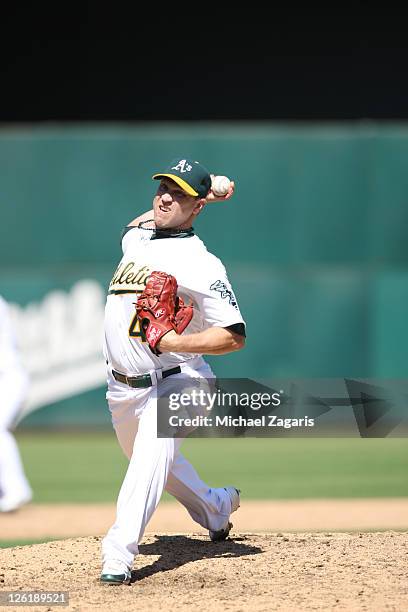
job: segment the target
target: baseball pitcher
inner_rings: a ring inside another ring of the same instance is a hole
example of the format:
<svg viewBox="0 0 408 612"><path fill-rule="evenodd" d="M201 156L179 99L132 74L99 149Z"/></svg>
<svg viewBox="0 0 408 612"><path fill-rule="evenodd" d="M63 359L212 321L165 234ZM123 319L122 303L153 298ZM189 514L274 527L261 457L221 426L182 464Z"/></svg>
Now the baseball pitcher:
<svg viewBox="0 0 408 612"><path fill-rule="evenodd" d="M27 393L28 385L28 377L20 361L16 338L9 311L6 301L0 297L0 512L10 512L15 510L32 499L32 491L25 474L23 466L16 441L12 433L14 423Z"/></svg>
<svg viewBox="0 0 408 612"><path fill-rule="evenodd" d="M152 176L159 182L152 210L136 218L125 229L122 236L123 256L111 280L106 303L104 352L107 364L108 389L107 398L118 440L129 461L128 469L118 497L116 519L102 543L103 568L100 581L113 584L130 583L132 564L145 529L165 489L186 507L193 520L208 530L213 541L226 539L231 528L230 516L239 506L239 492L235 487L213 488L202 481L193 467L180 452L181 438L157 438L157 399L180 389L181 381L191 380L191 384L203 384L214 375L202 355L219 355L242 349L245 342L245 325L224 267L220 260L208 251L193 229L192 224L208 202L229 200L234 192L235 185L231 181L224 196L215 195L212 186L212 178L206 167L194 160L182 158L173 161L167 169Z"/></svg>

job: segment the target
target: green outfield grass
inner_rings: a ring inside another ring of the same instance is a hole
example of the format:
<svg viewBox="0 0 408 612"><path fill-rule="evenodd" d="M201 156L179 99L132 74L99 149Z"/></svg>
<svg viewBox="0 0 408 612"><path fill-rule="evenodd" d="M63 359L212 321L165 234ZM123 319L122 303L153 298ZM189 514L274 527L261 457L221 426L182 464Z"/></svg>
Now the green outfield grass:
<svg viewBox="0 0 408 612"><path fill-rule="evenodd" d="M214 487L232 484L242 489L246 499L280 499L408 496L408 439L375 439L273 439L235 439L187 440L183 446L183 452L192 461L202 478ZM17 438L26 470L34 491L34 501L38 503L61 502L114 502L127 467L127 462L120 449L114 433L33 433L18 431ZM166 493L164 499L171 499Z"/></svg>
<svg viewBox="0 0 408 612"><path fill-rule="evenodd" d="M35 539L13 540L0 540L0 548L9 548L19 546L25 546L53 541L57 538L43 538L39 539ZM63 538L58 538L58 540L65 539Z"/></svg>

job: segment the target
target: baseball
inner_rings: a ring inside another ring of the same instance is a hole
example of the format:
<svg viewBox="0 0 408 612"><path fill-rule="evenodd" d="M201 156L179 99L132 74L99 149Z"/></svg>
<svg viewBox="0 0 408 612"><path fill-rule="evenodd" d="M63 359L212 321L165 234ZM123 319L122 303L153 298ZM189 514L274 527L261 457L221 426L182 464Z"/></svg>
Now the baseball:
<svg viewBox="0 0 408 612"><path fill-rule="evenodd" d="M230 186L230 179L226 176L218 175L213 177L212 182L212 190L215 195L219 196L223 196L227 194Z"/></svg>

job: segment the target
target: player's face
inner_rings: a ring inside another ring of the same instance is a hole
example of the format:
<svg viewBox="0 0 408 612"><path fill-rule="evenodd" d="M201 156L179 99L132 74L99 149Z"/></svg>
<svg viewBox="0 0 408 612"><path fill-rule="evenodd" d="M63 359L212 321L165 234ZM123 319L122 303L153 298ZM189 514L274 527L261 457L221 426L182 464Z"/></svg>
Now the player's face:
<svg viewBox="0 0 408 612"><path fill-rule="evenodd" d="M199 213L203 206L204 200L189 195L171 179L163 178L160 183L159 187L153 201L154 217L155 223L157 228L165 229L168 228L183 229L191 227L194 217Z"/></svg>

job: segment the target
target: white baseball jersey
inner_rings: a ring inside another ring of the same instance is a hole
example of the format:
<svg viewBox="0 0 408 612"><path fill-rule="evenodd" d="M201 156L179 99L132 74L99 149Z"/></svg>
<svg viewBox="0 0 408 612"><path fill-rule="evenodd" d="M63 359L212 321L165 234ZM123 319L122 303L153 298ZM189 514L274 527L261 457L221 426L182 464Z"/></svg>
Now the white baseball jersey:
<svg viewBox="0 0 408 612"><path fill-rule="evenodd" d="M143 374L155 369L173 367L198 355L190 353L164 353L156 357L142 338L135 308L138 294L145 288L146 282L152 271L161 271L174 275L178 284L178 295L182 297L186 305L193 301L194 315L184 333L189 334L199 332L214 326L225 327L244 322L224 267L221 261L207 250L202 241L195 235L180 237L156 238L154 231L133 226L124 236L122 242L123 256L111 280L105 311L105 335L104 352L106 360L113 369L129 376Z"/></svg>

